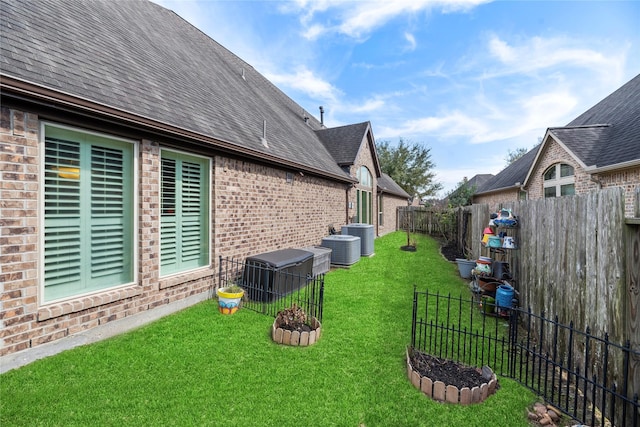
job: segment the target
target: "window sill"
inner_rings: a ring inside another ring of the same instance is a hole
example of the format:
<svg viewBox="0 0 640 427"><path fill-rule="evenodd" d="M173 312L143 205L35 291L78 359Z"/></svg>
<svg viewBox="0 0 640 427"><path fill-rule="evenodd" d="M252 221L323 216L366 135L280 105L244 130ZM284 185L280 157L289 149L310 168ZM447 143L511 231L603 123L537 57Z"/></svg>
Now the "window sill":
<svg viewBox="0 0 640 427"><path fill-rule="evenodd" d="M58 317L92 308L133 297L141 295L143 290L141 286L136 285L132 285L116 289L110 290L95 294L81 297L71 300L47 305L39 308L37 317L38 321L42 321Z"/></svg>
<svg viewBox="0 0 640 427"><path fill-rule="evenodd" d="M159 283L159 288L160 290L183 284L187 282L193 281L209 277L213 277L216 273L214 269L210 267L205 267L200 269L177 273L173 275L160 278Z"/></svg>

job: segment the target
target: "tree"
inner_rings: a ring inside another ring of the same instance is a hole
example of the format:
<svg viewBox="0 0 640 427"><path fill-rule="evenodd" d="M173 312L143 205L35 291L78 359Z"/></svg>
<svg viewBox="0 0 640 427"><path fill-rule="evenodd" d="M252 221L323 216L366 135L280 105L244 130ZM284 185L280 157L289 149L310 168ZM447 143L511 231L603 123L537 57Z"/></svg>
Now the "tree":
<svg viewBox="0 0 640 427"><path fill-rule="evenodd" d="M456 188L447 194L448 202L449 207L457 207L471 205L472 203L472 197L476 189L476 185L470 185L466 177L464 177L462 181L457 184Z"/></svg>
<svg viewBox="0 0 640 427"><path fill-rule="evenodd" d="M442 188L442 184L434 181L436 173L432 171L435 165L431 160L430 149L420 144L408 142L400 138L397 146L391 146L388 141L382 141L376 144L381 170L392 178L395 182L412 196L417 196L421 199L430 196L435 196L438 191Z"/></svg>
<svg viewBox="0 0 640 427"><path fill-rule="evenodd" d="M508 166L523 156L528 152L528 148L520 147L522 148L517 148L513 151L509 149L508 152L507 156L505 158L507 165L505 166Z"/></svg>

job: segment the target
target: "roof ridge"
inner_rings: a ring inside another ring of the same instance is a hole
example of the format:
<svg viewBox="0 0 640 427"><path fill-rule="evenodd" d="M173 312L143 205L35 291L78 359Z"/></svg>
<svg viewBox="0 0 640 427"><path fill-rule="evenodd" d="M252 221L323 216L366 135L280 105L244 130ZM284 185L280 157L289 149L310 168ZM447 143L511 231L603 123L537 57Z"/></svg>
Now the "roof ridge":
<svg viewBox="0 0 640 427"><path fill-rule="evenodd" d="M583 125L563 126L549 127L549 130L562 129L574 129L587 128L606 127L610 127L614 125L606 123L605 123L603 124L593 124Z"/></svg>

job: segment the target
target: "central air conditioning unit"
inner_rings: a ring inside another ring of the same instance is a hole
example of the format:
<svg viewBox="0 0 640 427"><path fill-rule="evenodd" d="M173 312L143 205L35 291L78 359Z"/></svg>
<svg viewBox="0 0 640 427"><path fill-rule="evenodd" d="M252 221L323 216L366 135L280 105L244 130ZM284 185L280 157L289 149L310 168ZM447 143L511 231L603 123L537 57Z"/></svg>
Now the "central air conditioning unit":
<svg viewBox="0 0 640 427"><path fill-rule="evenodd" d="M369 256L373 255L374 251L374 243L375 235L374 226L370 224L358 223L354 223L342 226L341 231L342 235L348 235L360 237L361 241L361 256Z"/></svg>
<svg viewBox="0 0 640 427"><path fill-rule="evenodd" d="M331 264L340 265L351 265L359 261L361 249L360 238L356 236L346 235L331 235L323 238L322 241L321 246L332 250L331 255Z"/></svg>

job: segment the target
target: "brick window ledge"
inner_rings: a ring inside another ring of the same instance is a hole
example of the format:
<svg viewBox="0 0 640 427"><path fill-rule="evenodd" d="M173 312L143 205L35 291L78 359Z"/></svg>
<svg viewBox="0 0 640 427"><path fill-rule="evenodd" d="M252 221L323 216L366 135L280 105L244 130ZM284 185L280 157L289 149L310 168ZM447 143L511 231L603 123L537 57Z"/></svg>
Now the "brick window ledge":
<svg viewBox="0 0 640 427"><path fill-rule="evenodd" d="M143 291L142 287L138 285L129 286L79 298L74 300L51 304L40 308L38 311L38 321L43 321L49 319L66 315L72 313L77 312L107 304L117 301L141 295Z"/></svg>
<svg viewBox="0 0 640 427"><path fill-rule="evenodd" d="M209 267L203 268L186 272L177 273L173 275L160 278L159 283L159 288L160 290L179 285L189 282L206 278L213 278L217 272L213 268Z"/></svg>

